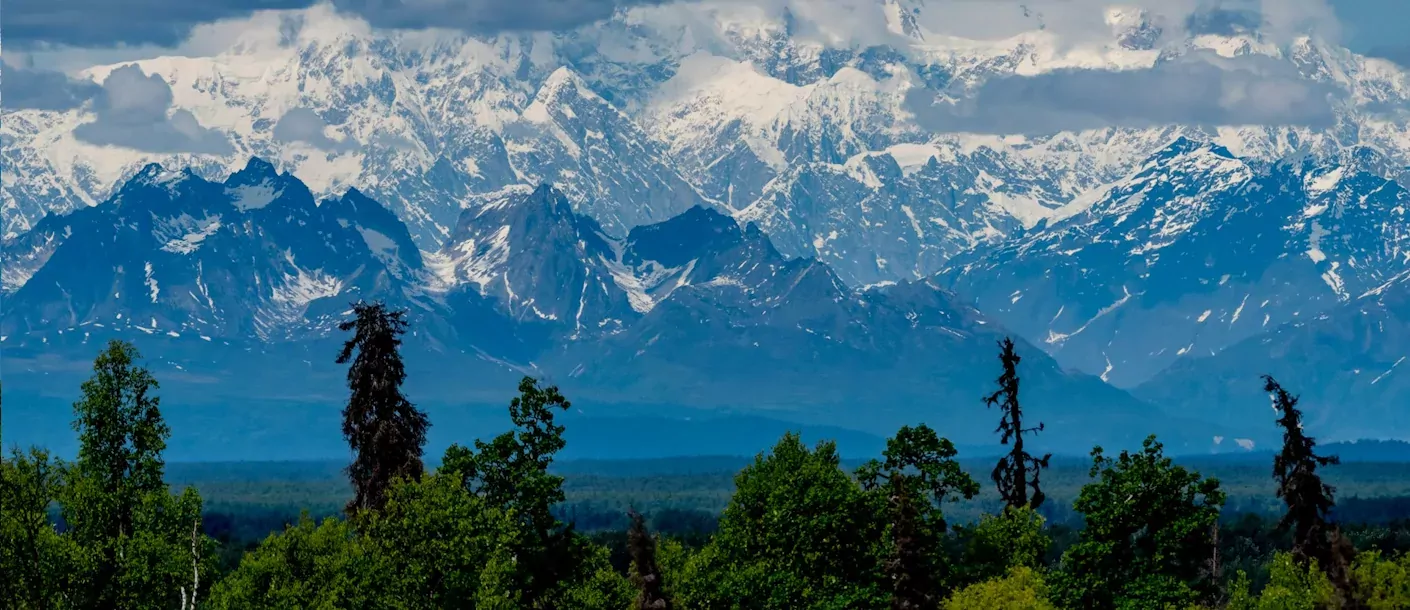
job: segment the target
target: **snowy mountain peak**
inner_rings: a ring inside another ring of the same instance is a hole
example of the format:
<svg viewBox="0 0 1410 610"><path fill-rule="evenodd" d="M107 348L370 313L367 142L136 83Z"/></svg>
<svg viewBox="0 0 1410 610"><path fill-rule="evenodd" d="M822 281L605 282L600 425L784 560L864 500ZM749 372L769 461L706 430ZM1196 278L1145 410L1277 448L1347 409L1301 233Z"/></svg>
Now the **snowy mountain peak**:
<svg viewBox="0 0 1410 610"><path fill-rule="evenodd" d="M108 202L51 218L33 232L5 244L5 259L19 261L16 271L8 274L4 332L36 333L37 338L89 324L176 336L184 333L277 341L324 335L331 331L347 299L358 296L403 301L408 286L393 279L417 276L423 262L400 220L373 202L349 195L319 207L302 183L289 174L273 175L269 163L255 161L223 183L208 181L189 171L170 171L150 164L127 181Z"/></svg>
<svg viewBox="0 0 1410 610"><path fill-rule="evenodd" d="M280 173L274 164L258 156L251 156L243 168L237 172L233 173L227 180L227 184L251 184L270 180L279 177Z"/></svg>

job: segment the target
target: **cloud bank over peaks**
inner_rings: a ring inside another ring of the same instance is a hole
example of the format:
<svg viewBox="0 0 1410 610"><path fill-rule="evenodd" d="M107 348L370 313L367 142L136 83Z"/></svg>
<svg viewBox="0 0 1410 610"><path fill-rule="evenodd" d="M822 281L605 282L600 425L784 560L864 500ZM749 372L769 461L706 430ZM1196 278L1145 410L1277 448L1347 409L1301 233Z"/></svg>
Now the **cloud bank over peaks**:
<svg viewBox="0 0 1410 610"><path fill-rule="evenodd" d="M957 101L938 99L933 91L917 88L907 93L906 106L921 127L937 132L1038 135L1114 127L1140 128L1176 124L1209 126L1286 125L1326 128L1336 123L1333 104L1338 94L1333 88L1302 78L1291 64L1258 54L1227 58L1202 49L1156 63L1152 68L1136 70L1067 69L1031 76L1009 76L986 81L973 96Z"/></svg>
<svg viewBox="0 0 1410 610"><path fill-rule="evenodd" d="M218 131L202 127L192 113L184 109L172 110L172 91L160 75L147 75L134 63L112 70L103 82L94 102L95 120L78 126L73 135L82 141L101 146L116 146L154 153L186 153L219 155L231 153L233 149L227 137Z"/></svg>
<svg viewBox="0 0 1410 610"><path fill-rule="evenodd" d="M350 138L335 140L326 135L325 131L328 125L313 109L297 107L286 112L273 127L272 134L275 140L282 143L304 143L326 152L345 152L356 148L359 144Z"/></svg>
<svg viewBox="0 0 1410 610"><path fill-rule="evenodd" d="M36 69L11 63L9 57L0 59L0 76L3 80L0 84L0 108L7 110L31 109L53 111L64 111L80 107L98 95L102 88L92 82L74 79L59 71Z"/></svg>

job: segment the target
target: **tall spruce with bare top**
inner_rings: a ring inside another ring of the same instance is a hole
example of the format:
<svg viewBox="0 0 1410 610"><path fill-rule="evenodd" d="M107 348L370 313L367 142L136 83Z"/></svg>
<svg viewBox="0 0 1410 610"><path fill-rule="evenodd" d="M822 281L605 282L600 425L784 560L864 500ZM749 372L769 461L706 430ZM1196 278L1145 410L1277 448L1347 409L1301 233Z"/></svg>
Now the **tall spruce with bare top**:
<svg viewBox="0 0 1410 610"><path fill-rule="evenodd" d="M353 304L354 318L340 324L340 330L354 333L345 343L336 361L339 365L351 362L347 376L350 395L343 413L343 432L353 453L353 461L346 469L356 494L346 507L349 514L366 509L378 510L384 505L387 491L393 480L399 477L418 479L424 471L422 455L429 423L427 417L402 394L401 388L406 376L400 352L401 338L407 328L404 311L389 310L382 302Z"/></svg>
<svg viewBox="0 0 1410 610"><path fill-rule="evenodd" d="M1026 507L1036 509L1046 499L1040 487L1041 470L1048 467L1051 453L1038 458L1025 451L1024 435L1043 431L1044 425L1040 422L1036 427L1024 428L1019 397L1020 380L1017 374L1017 367L1022 358L1015 352L1013 340L1007 337L1000 342L1001 352L1002 374L997 380L998 389L984 399L989 407L999 407L1002 413L1000 424L996 430L1001 436L1001 443L1006 445L1013 444L1011 450L997 462L991 476L1006 505L1015 508Z"/></svg>
<svg viewBox="0 0 1410 610"><path fill-rule="evenodd" d="M1264 391L1269 393L1279 417L1277 421L1283 432L1283 446L1274 459L1273 475L1278 485L1277 494L1285 503L1287 510L1279 524L1279 530L1293 532L1293 557L1304 565L1314 561L1327 575L1344 599L1349 599L1350 587L1348 571L1355 552L1350 543L1326 516L1335 503L1333 487L1324 483L1317 468L1340 464L1338 456L1322 456L1315 453L1316 441L1303 431L1301 411L1298 406L1299 398L1289 393L1273 377L1264 375Z"/></svg>

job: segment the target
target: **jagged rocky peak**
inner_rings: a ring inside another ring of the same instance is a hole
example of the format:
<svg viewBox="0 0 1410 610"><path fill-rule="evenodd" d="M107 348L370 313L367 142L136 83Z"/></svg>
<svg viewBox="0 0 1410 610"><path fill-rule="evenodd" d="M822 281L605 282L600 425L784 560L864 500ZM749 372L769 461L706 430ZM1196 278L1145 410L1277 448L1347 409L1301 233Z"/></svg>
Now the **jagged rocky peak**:
<svg viewBox="0 0 1410 610"><path fill-rule="evenodd" d="M403 273L422 268L424 263L421 253L407 227L392 211L355 188L350 188L340 196L324 200L320 206L328 211L342 227L356 229L371 251L390 267L400 269Z"/></svg>
<svg viewBox="0 0 1410 610"><path fill-rule="evenodd" d="M4 328L47 332L87 324L148 334L218 336L234 339L278 340L330 333L339 305L352 296L399 300L409 287L402 279L417 275L423 263L405 228L395 216L355 192L320 207L301 181L260 159L253 159L223 182L212 182L187 171L173 171L149 164L123 184L109 201L54 219L53 235L62 239L6 244L6 258L40 263L28 279L6 274L14 291L4 315Z"/></svg>
<svg viewBox="0 0 1410 610"><path fill-rule="evenodd" d="M282 201L284 205L311 209L316 203L312 192L304 183L290 173L280 173L273 164L259 157L251 157L243 169L231 174L224 183L225 192L233 206L241 212L247 212L264 209L277 201Z"/></svg>
<svg viewBox="0 0 1410 610"><path fill-rule="evenodd" d="M572 336L606 327L617 327L633 314L625 291L617 285L613 270L616 258L615 244L592 219L575 213L571 203L560 190L546 184L538 187L515 186L469 202L452 236L438 257L447 262L448 274L442 274L451 285L467 287L492 300L501 312L516 320L549 323L565 328Z"/></svg>
<svg viewBox="0 0 1410 610"><path fill-rule="evenodd" d="M543 184L537 187L517 185L483 196L471 198L466 204L450 240L446 245L446 249L461 249L467 240L483 239L487 234L503 233L503 239L511 240L517 246L552 250L552 246L571 246L578 241L588 241L591 249L595 251L606 247L601 227L591 218L576 213L572 202L555 186Z"/></svg>
<svg viewBox="0 0 1410 610"><path fill-rule="evenodd" d="M623 259L626 264L636 265L646 261L655 261L667 267L678 267L713 252L719 252L738 245L744 238L744 233L733 218L711 208L703 206L694 206L678 216L660 223L638 227L632 230L626 238Z"/></svg>

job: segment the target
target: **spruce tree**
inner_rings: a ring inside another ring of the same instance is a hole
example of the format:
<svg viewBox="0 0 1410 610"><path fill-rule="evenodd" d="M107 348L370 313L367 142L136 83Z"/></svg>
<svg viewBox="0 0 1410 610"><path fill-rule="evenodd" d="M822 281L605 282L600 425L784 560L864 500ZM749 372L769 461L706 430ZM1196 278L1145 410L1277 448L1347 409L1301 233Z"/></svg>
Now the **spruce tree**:
<svg viewBox="0 0 1410 610"><path fill-rule="evenodd" d="M646 530L644 517L632 509L629 513L631 522L627 542L632 561L632 581L638 590L635 606L636 610L670 610L671 604L664 592L661 572L657 564L655 541Z"/></svg>
<svg viewBox="0 0 1410 610"><path fill-rule="evenodd" d="M1038 458L1028 453L1024 447L1024 435L1041 431L1045 428L1041 422L1035 427L1023 428L1022 411L1019 400L1019 379L1016 369L1022 358L1016 354L1013 341L1007 337L1000 343L1001 351L1000 355L1003 371L997 381L998 389L984 399L989 407L998 406L1002 413L1000 424L996 430L1001 436L1001 444L1013 444L1010 452L999 460L991 474L992 479L1006 505L1016 508L1038 508L1046 498L1040 488L1041 470L1048 467L1051 453Z"/></svg>
<svg viewBox="0 0 1410 610"><path fill-rule="evenodd" d="M1283 429L1283 446L1274 460L1273 475L1278 485L1277 495L1284 500L1287 510L1278 526L1280 531L1291 530L1293 538L1293 558L1305 566L1312 560L1326 573L1334 585L1344 594L1349 591L1348 568L1355 552L1335 525L1329 522L1327 514L1334 505L1334 488L1323 482L1316 469L1340 463L1338 456L1322 456L1315 453L1316 440L1306 434L1302 425L1302 414L1298 406L1299 398L1290 394L1272 376L1264 375L1264 391L1269 393L1279 417L1276 423Z"/></svg>
<svg viewBox="0 0 1410 610"><path fill-rule="evenodd" d="M401 390L406 374L399 350L407 325L404 311L392 311L382 303L357 302L353 306L354 318L340 324L340 331L353 331L353 336L346 341L336 361L339 365L351 362L347 376L350 397L343 413L343 432L353 453L353 460L347 470L356 495L346 507L349 514L364 509L378 510L384 505L387 491L392 481L399 477L415 479L423 474L422 452L429 423L426 415L406 399Z"/></svg>
<svg viewBox="0 0 1410 610"><path fill-rule="evenodd" d="M891 517L893 547L882 567L891 582L893 610L918 610L936 607L937 588L931 573L931 564L926 558L926 542L920 529L921 525L915 497L908 488L905 475L898 473L891 481L891 492L887 499Z"/></svg>

